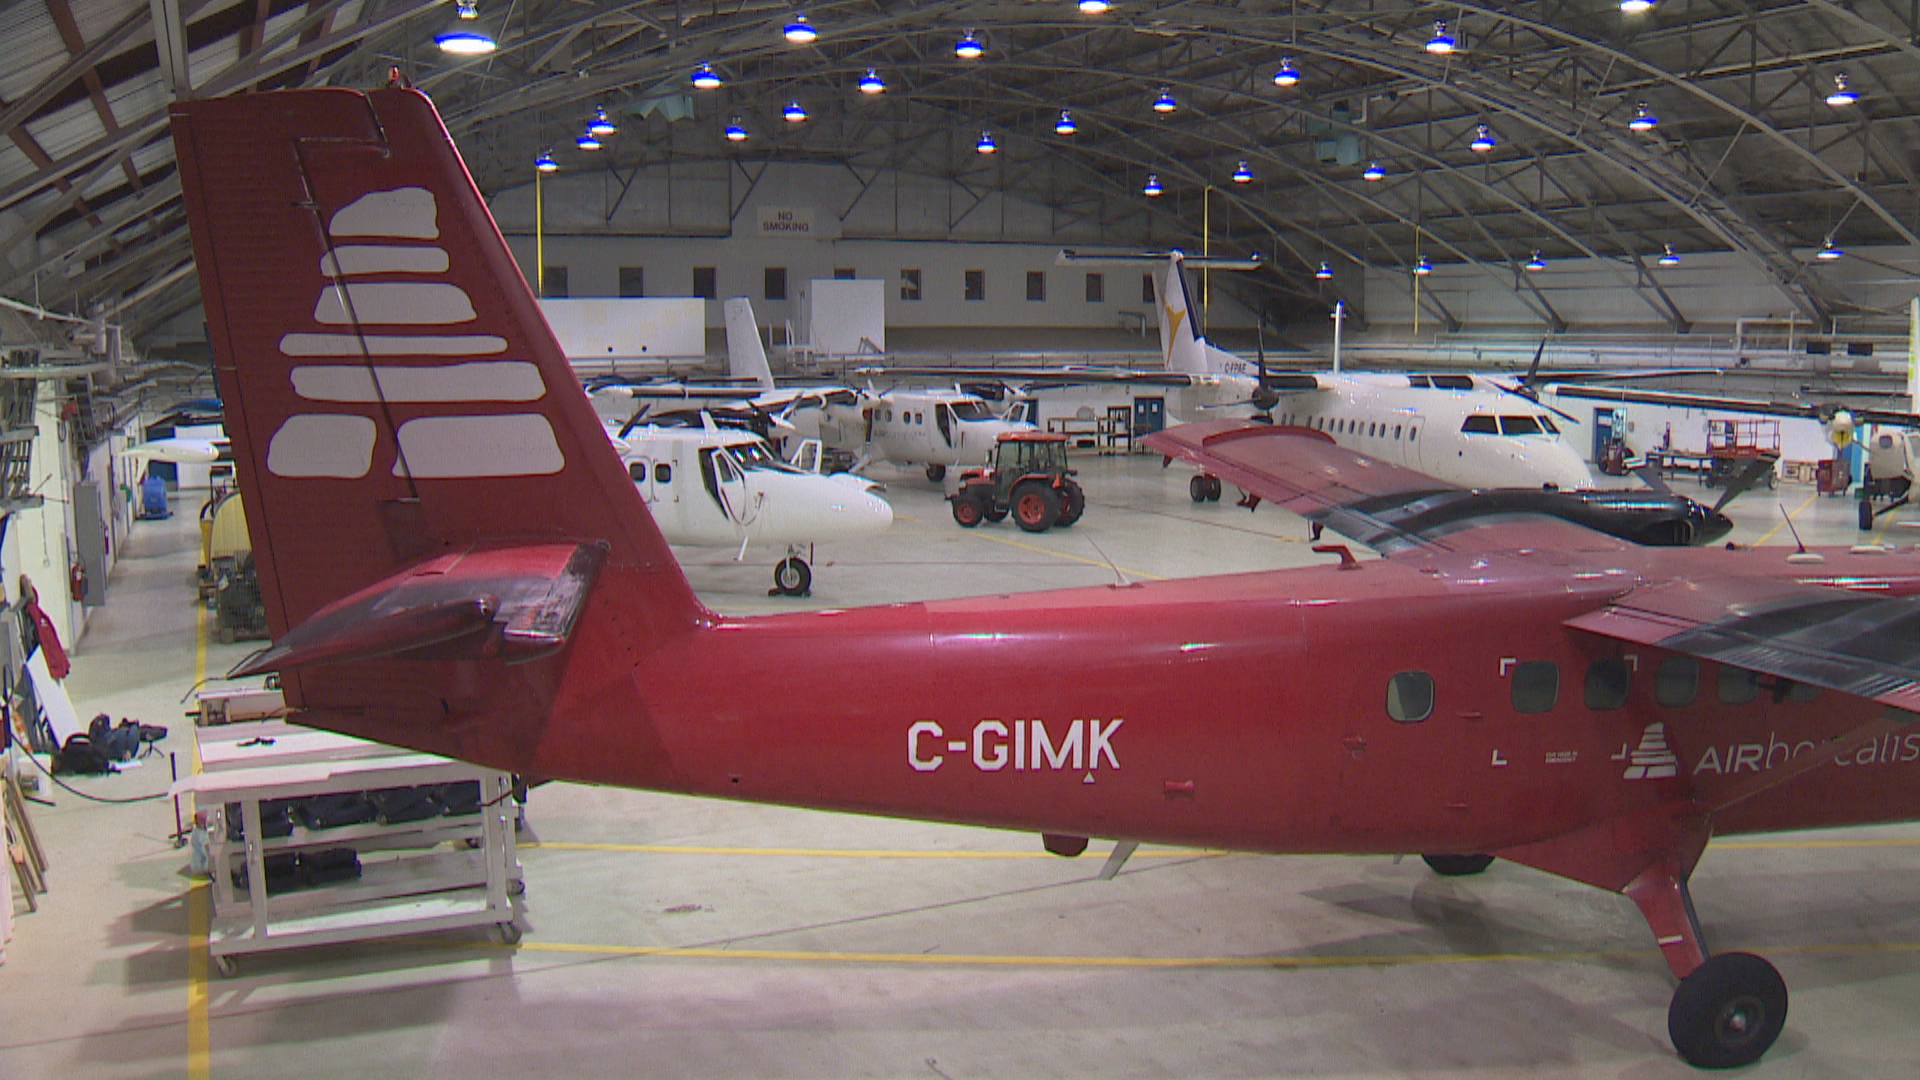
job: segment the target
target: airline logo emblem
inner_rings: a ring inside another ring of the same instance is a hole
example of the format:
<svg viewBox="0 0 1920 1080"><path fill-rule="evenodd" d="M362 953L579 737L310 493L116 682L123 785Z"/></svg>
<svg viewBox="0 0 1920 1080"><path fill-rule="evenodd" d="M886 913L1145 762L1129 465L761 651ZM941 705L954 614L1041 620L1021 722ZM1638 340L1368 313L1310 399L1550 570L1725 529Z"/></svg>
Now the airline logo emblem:
<svg viewBox="0 0 1920 1080"><path fill-rule="evenodd" d="M991 718L978 721L962 737L950 738L941 724L927 719L911 724L907 734L907 756L909 767L918 772L935 772L953 756L959 763L968 761L980 772L1020 771L1080 771L1090 783L1094 772L1103 766L1114 769L1121 767L1112 741L1124 720L1075 719L1052 729L1040 718L1007 721Z"/></svg>
<svg viewBox="0 0 1920 1080"><path fill-rule="evenodd" d="M449 273L451 260L439 240L436 196L422 187L370 192L335 213L328 224L330 247L319 263L325 281L311 313L315 329L287 332L278 349L293 365L289 374L294 393L303 401L326 405L412 404L444 407L444 412L407 419L398 426L393 474L423 479L549 475L560 471L565 461L548 418L536 412L496 413L459 408L484 403L529 403L546 396L538 366L529 361L497 358L508 349L504 337L462 331L478 317L467 291L451 281L426 280ZM378 440L376 421L358 411L333 411L323 407L287 416L268 442L267 469L282 477L356 479L370 473ZM391 357L401 363L369 363Z"/></svg>
<svg viewBox="0 0 1920 1080"><path fill-rule="evenodd" d="M1678 775L1678 759L1667 743L1664 722L1648 724L1644 730L1639 745L1632 751L1629 764L1624 773L1624 779L1633 780L1669 778Z"/></svg>

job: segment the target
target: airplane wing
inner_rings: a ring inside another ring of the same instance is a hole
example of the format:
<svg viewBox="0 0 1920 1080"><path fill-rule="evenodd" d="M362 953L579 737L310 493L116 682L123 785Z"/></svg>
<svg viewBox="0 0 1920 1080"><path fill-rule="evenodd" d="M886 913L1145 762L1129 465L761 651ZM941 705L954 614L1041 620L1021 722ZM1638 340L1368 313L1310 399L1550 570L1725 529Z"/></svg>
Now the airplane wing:
<svg viewBox="0 0 1920 1080"><path fill-rule="evenodd" d="M1702 582L1672 581L1636 589L1600 609L1567 621L1567 626L1606 637L1695 656L1771 677L1774 684L1762 688L1783 697L1798 683L1869 699L1890 707L1883 714L1778 767L1764 770L1716 795L1709 811L1733 805L1864 745L1920 722L1920 604L1906 597L1800 581L1738 578Z"/></svg>
<svg viewBox="0 0 1920 1080"><path fill-rule="evenodd" d="M1644 404L1808 419L1824 423L1836 409L1835 405L1811 402L1775 401L1694 392L1628 388L1617 385L1560 385L1553 388L1554 397L1632 404ZM1848 411L1858 423L1914 428L1920 426L1920 415L1900 411L1848 407Z"/></svg>
<svg viewBox="0 0 1920 1080"><path fill-rule="evenodd" d="M1526 547L1566 550L1616 550L1625 542L1537 509L1535 491L1467 491L1416 471L1337 446L1330 436L1313 429L1233 420L1211 420L1176 426L1142 437L1143 444L1170 459L1181 459L1246 491L1385 554L1408 549L1461 551L1510 549Z"/></svg>

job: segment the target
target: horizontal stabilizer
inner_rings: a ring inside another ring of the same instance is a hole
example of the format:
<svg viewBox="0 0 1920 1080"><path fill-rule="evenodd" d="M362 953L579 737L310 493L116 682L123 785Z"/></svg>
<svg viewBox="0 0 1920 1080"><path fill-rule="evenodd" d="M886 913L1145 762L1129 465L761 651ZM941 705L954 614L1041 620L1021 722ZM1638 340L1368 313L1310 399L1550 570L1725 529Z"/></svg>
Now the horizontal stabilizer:
<svg viewBox="0 0 1920 1080"><path fill-rule="evenodd" d="M532 660L555 651L566 643L605 553L603 545L544 543L473 550L429 559L319 610L268 648L251 655L229 674L233 677L389 656L429 659L477 659Z"/></svg>

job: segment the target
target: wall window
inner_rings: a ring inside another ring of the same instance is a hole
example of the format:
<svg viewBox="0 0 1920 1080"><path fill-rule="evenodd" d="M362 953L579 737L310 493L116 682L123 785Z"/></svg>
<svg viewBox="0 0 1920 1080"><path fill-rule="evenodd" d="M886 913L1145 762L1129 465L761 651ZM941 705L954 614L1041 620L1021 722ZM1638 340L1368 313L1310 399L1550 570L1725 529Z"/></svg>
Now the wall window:
<svg viewBox="0 0 1920 1080"><path fill-rule="evenodd" d="M969 269L964 272L964 298L968 301L985 301L985 270Z"/></svg>
<svg viewBox="0 0 1920 1080"><path fill-rule="evenodd" d="M856 270L852 267L836 267L833 271L833 278L836 280L854 280L856 277Z"/></svg>
<svg viewBox="0 0 1920 1080"><path fill-rule="evenodd" d="M692 271L692 295L709 300L717 299L717 270L713 267L694 267Z"/></svg>
<svg viewBox="0 0 1920 1080"><path fill-rule="evenodd" d="M1104 303L1104 277L1102 273L1094 272L1088 272L1085 276L1085 298L1088 303Z"/></svg>
<svg viewBox="0 0 1920 1080"><path fill-rule="evenodd" d="M1151 273L1142 274L1141 283L1141 298L1143 303L1154 303L1156 296L1154 277Z"/></svg>
<svg viewBox="0 0 1920 1080"><path fill-rule="evenodd" d="M1431 715L1434 705L1434 680L1430 674L1422 671L1407 671L1395 674L1389 681L1386 699L1386 707L1390 718L1397 722L1412 723L1423 721Z"/></svg>
<svg viewBox="0 0 1920 1080"><path fill-rule="evenodd" d="M785 267L766 267L764 273L764 298L769 301L783 301L787 299L787 271Z"/></svg>
<svg viewBox="0 0 1920 1080"><path fill-rule="evenodd" d="M1557 702L1558 682L1558 666L1550 661L1528 661L1516 663L1511 669L1510 674L1512 704L1517 713L1543 713L1551 710Z"/></svg>
<svg viewBox="0 0 1920 1080"><path fill-rule="evenodd" d="M623 266L618 268L619 296L625 298L645 297L643 267L634 266Z"/></svg>
<svg viewBox="0 0 1920 1080"><path fill-rule="evenodd" d="M1046 298L1046 275L1044 271L1027 271L1026 276L1026 293L1028 302L1044 302Z"/></svg>
<svg viewBox="0 0 1920 1080"><path fill-rule="evenodd" d="M1585 681L1585 701L1587 708L1596 711L1609 711L1621 708L1626 702L1630 687L1630 670L1625 659L1620 657L1598 659L1589 666Z"/></svg>
<svg viewBox="0 0 1920 1080"><path fill-rule="evenodd" d="M541 296L548 298L565 298L570 297L568 268L564 266L546 266L543 271L541 286Z"/></svg>
<svg viewBox="0 0 1920 1080"><path fill-rule="evenodd" d="M900 272L900 299L904 301L919 301L922 296L922 283L921 270L917 268L903 268Z"/></svg>
<svg viewBox="0 0 1920 1080"><path fill-rule="evenodd" d="M1695 658L1683 656L1670 656L1662 660L1656 669L1654 693L1656 702L1663 707L1677 708L1691 706L1697 697L1699 681L1699 664Z"/></svg>

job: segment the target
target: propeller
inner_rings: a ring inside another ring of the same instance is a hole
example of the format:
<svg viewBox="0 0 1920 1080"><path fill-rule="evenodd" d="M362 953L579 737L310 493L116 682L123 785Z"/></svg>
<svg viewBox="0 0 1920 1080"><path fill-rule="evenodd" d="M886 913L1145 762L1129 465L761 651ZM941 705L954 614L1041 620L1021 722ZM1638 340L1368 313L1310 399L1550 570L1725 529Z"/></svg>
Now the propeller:
<svg viewBox="0 0 1920 1080"><path fill-rule="evenodd" d="M1764 475L1773 469L1774 460L1766 457L1757 457L1747 464L1744 469L1730 478L1725 491L1711 509L1717 513L1735 498L1749 489Z"/></svg>
<svg viewBox="0 0 1920 1080"><path fill-rule="evenodd" d="M1510 386L1492 379L1486 380L1492 385L1504 392L1520 397L1573 424L1581 423L1579 418L1554 406L1547 405L1540 401L1538 393L1532 383L1537 378L1547 340L1543 337L1526 372L1518 381L1518 385Z"/></svg>
<svg viewBox="0 0 1920 1080"><path fill-rule="evenodd" d="M1262 320L1256 320L1256 353L1257 389L1251 400L1256 409L1263 414L1270 424L1272 410L1280 403L1280 396L1270 385L1264 351L1264 325Z"/></svg>

